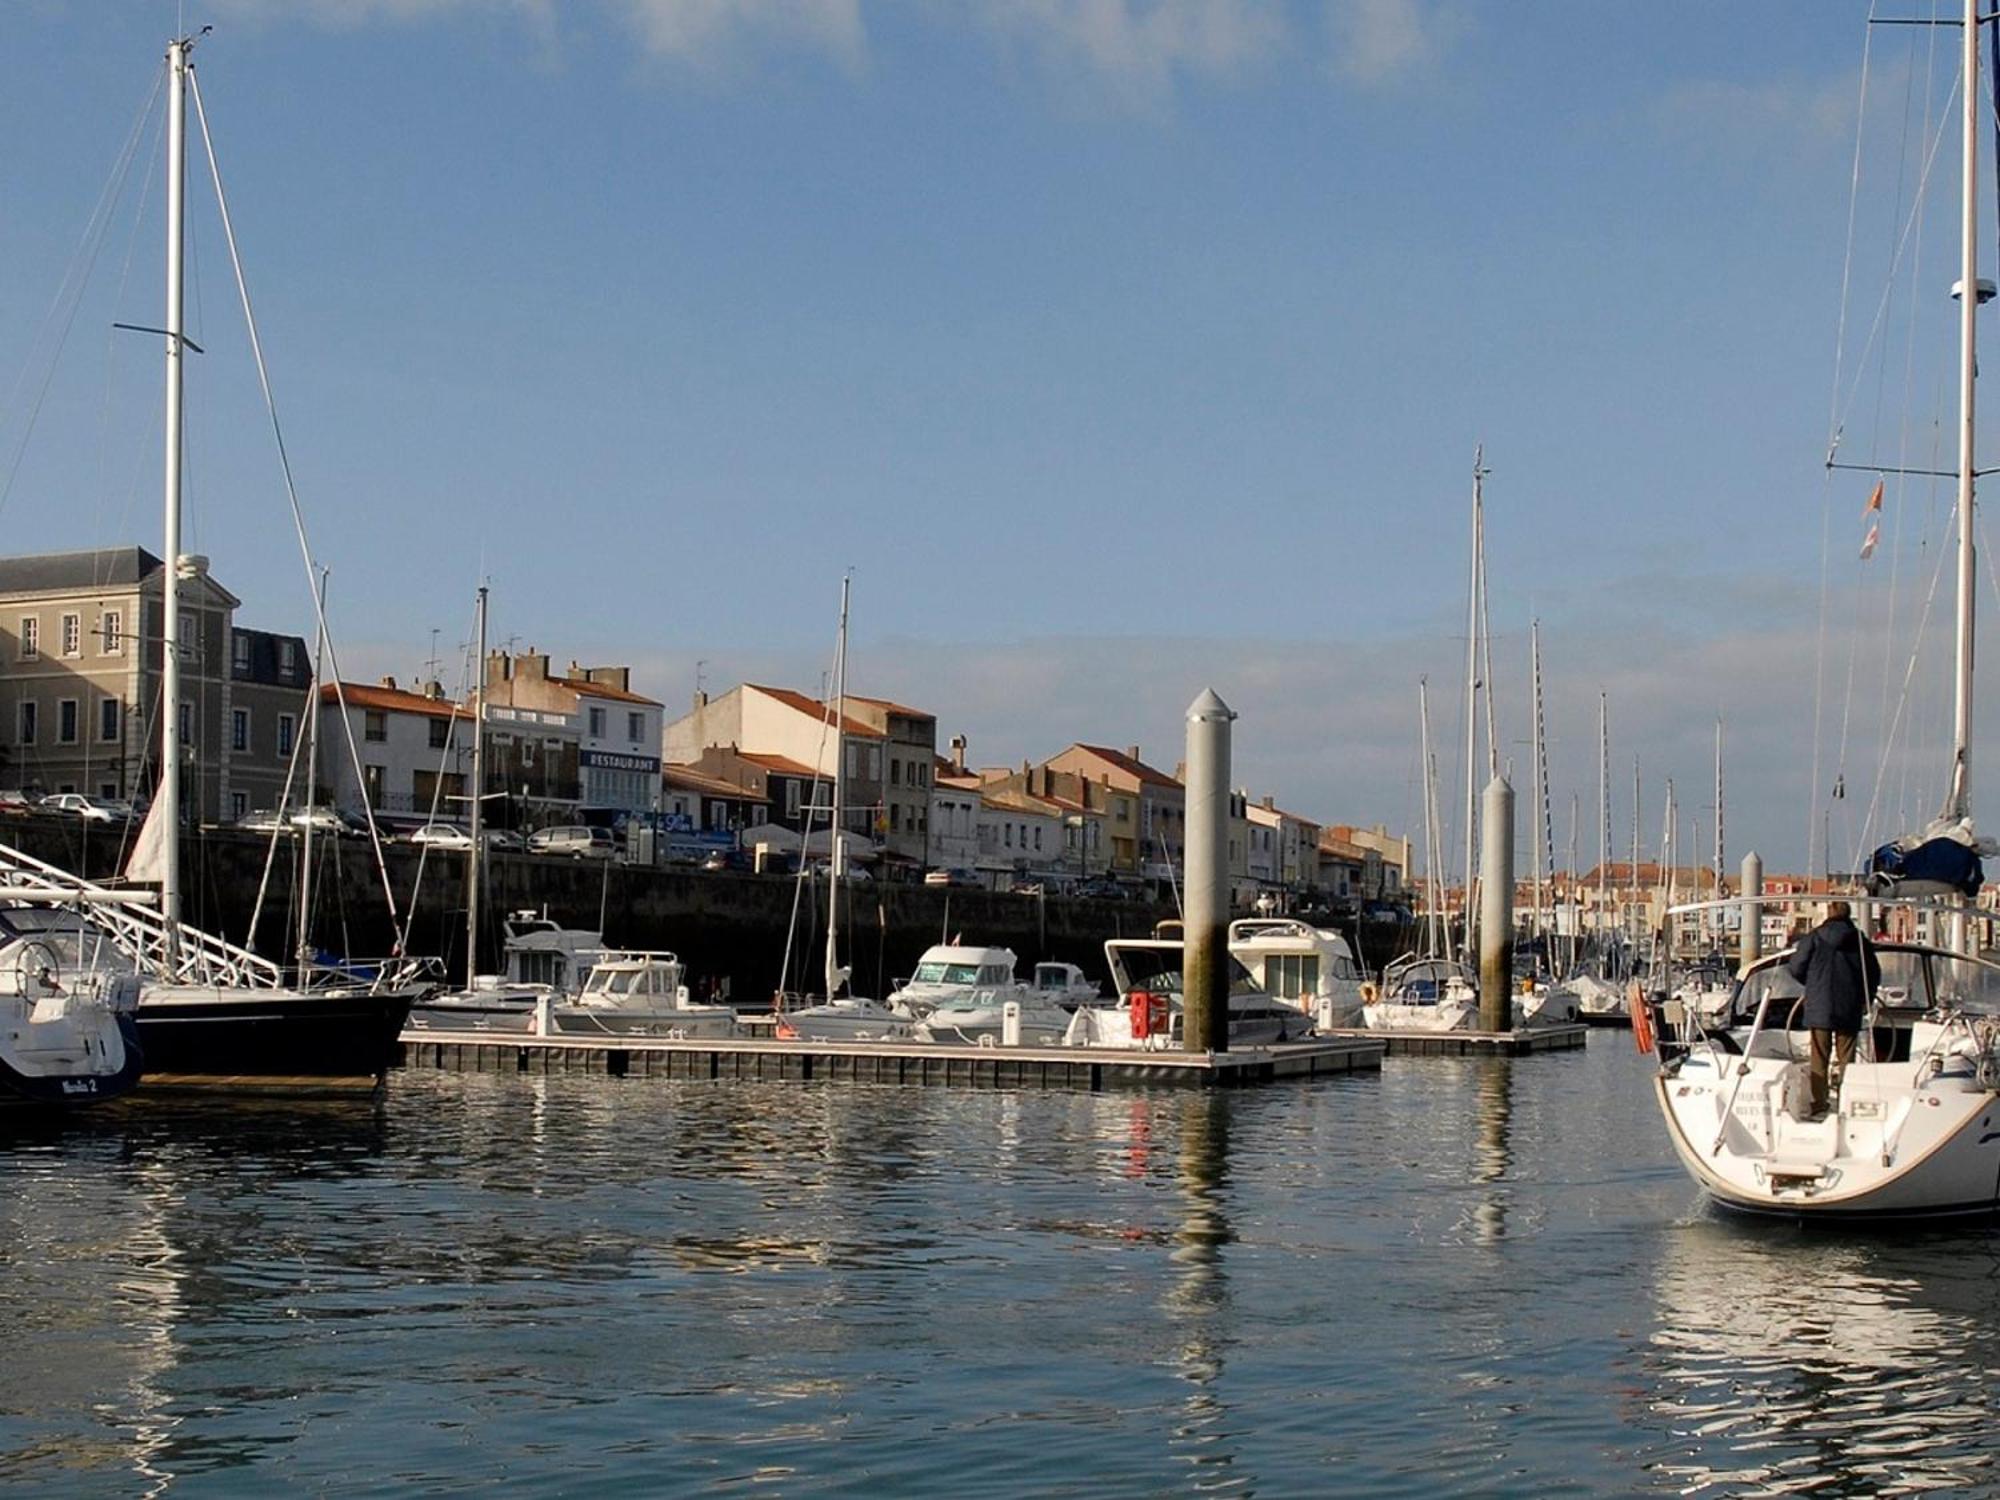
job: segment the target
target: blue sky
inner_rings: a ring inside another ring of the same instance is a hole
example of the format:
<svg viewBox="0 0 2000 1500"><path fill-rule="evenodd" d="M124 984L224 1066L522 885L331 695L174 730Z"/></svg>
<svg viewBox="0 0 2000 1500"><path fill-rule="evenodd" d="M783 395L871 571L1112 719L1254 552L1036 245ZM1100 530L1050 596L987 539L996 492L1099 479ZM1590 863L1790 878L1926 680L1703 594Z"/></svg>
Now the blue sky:
<svg viewBox="0 0 2000 1500"><path fill-rule="evenodd" d="M1033 0L211 0L187 16L217 26L196 56L348 675L411 671L467 634L475 580L493 581L495 638L637 667L640 685L678 706L695 680L818 683L843 567L856 573L855 686L927 704L989 764L1052 753L1074 738L1131 743L1171 767L1186 703L1210 681L1240 709L1239 780L1328 820L1407 822L1416 816L1416 677L1429 673L1440 740L1456 735L1468 470L1485 442L1503 740L1525 764L1527 618L1545 619L1561 827L1574 786L1593 848L1596 693L1610 690L1621 785L1634 753L1706 803L1713 716L1732 723L1731 856L1755 840L1777 865L1802 861L1815 798L1808 769L1826 439L1864 29L1861 5ZM11 458L50 343L36 335L175 23L176 4L17 3L8 10L0 304L0 462ZM135 166L2 508L14 549L157 541L158 348L107 326L159 317L157 164ZM309 609L207 189L196 172L197 322L211 352L194 366L190 546L209 552L252 623L305 631ZM1875 781L1875 729L1904 656L1893 627L1859 654L1850 692L1844 622L1829 657L1852 740L1848 785ZM1867 324L1897 224L1892 131L1849 302ZM1915 30L1876 42L1875 93L1922 113ZM1865 481L1832 509L1844 592ZM1896 342L1888 402L1903 402L1903 346ZM1838 620L1888 607L1842 599Z"/></svg>

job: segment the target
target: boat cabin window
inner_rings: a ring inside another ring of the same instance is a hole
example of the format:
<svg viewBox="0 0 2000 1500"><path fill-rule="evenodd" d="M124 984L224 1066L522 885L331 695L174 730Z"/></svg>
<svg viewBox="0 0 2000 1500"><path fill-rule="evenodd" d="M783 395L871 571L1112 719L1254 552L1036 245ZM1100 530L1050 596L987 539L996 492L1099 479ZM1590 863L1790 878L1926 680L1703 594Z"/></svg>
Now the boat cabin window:
<svg viewBox="0 0 2000 1500"><path fill-rule="evenodd" d="M1008 967L1004 964L984 966L980 971L979 984L1002 985L1012 982L1012 974Z"/></svg>
<svg viewBox="0 0 2000 1500"><path fill-rule="evenodd" d="M1263 989L1268 994L1287 999L1311 996L1317 992L1319 976L1319 957L1315 954L1273 954L1265 956Z"/></svg>
<svg viewBox="0 0 2000 1500"><path fill-rule="evenodd" d="M981 982L981 971L978 965L963 963L949 963L942 961L929 961L918 964L912 982L936 984L969 985Z"/></svg>
<svg viewBox="0 0 2000 1500"><path fill-rule="evenodd" d="M2000 970L1967 958L1942 954L1931 954L1930 961L1934 1005L1972 1013L1989 1015L2000 1014ZM1889 954L1885 953L1883 989L1889 986Z"/></svg>
<svg viewBox="0 0 2000 1500"><path fill-rule="evenodd" d="M1183 995L1182 949L1177 945L1169 948L1136 948L1119 950L1118 959L1125 975L1128 987L1176 996ZM1263 994L1251 972L1233 956L1228 956L1231 997Z"/></svg>
<svg viewBox="0 0 2000 1500"><path fill-rule="evenodd" d="M564 984L566 965L564 955L549 951L517 951L513 955L517 981L527 984L541 984L559 988Z"/></svg>

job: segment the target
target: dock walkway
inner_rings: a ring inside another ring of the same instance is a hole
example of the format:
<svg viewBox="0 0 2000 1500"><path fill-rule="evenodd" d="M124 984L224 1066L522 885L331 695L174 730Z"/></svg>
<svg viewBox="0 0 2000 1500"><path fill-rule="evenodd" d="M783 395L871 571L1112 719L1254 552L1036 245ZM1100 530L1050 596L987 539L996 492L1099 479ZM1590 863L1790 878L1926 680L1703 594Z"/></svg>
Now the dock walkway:
<svg viewBox="0 0 2000 1500"><path fill-rule="evenodd" d="M1065 1047L974 1047L912 1042L822 1042L749 1038L577 1037L423 1030L402 1033L402 1065L451 1072L570 1073L691 1079L815 1081L968 1087L1017 1087L1098 1090L1137 1085L1229 1087L1379 1068L1388 1046L1377 1033L1350 1034L1214 1054Z"/></svg>
<svg viewBox="0 0 2000 1500"><path fill-rule="evenodd" d="M1331 1037L1382 1041L1389 1057L1418 1056L1518 1056L1550 1051L1583 1049L1589 1028L1580 1023L1523 1028L1505 1032L1471 1031L1438 1032L1367 1029L1345 1029L1332 1032Z"/></svg>

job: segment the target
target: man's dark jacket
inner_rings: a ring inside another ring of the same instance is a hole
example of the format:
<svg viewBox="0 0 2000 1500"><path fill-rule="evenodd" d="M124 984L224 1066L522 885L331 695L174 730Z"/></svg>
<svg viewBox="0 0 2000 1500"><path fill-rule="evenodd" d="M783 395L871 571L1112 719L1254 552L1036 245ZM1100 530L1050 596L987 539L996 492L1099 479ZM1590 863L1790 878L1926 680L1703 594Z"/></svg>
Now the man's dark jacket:
<svg viewBox="0 0 2000 1500"><path fill-rule="evenodd" d="M1804 986L1803 1026L1841 1033L1856 1033L1862 1027L1869 999L1880 982L1880 966L1872 945L1864 946L1855 924L1846 918L1829 918L1802 940L1786 966L1791 977Z"/></svg>

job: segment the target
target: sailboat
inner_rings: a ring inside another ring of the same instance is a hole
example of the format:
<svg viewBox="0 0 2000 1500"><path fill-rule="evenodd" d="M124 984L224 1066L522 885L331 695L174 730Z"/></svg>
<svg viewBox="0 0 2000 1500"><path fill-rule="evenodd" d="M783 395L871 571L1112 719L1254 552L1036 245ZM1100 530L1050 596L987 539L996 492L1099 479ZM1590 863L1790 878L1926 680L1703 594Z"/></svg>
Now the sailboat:
<svg viewBox="0 0 2000 1500"><path fill-rule="evenodd" d="M1923 1220L2000 1211L2000 965L1970 951L1972 909L1955 902L1942 910L1951 931L1942 943L1873 941L1883 975L1856 1050L1824 1115L1812 1112L1807 1072L1808 1033L1793 1028L1802 997L1781 953L1750 966L1740 982L1734 1008L1749 1024L1710 1031L1692 1011L1681 1011L1672 1036L1656 1031L1651 1005L1634 1008L1635 1036L1659 1062L1652 1084L1670 1140L1683 1164L1714 1202L1729 1210L1801 1220ZM1977 275L1976 180L1981 108L1979 29L1993 22L1966 0L1962 23L1962 145L1959 361L1958 545L1954 739L1947 796L1938 818L1916 838L1878 850L1871 869L1871 901L1931 907L1940 893L1970 900L1983 882L1982 858L1992 847L1974 833L1970 795L1975 573L1975 336L1978 304L1991 293ZM1739 897L1746 933L1756 931L1763 900Z"/></svg>
<svg viewBox="0 0 2000 1500"><path fill-rule="evenodd" d="M376 1087L397 1054L398 1038L412 1000L432 987L416 966L395 962L365 973L321 962L303 947L294 971L183 923L180 878L182 735L176 706L181 700L180 582L198 567L181 552L183 394L184 245L188 94L201 104L191 62L195 37L183 35L167 46L167 292L163 335L166 351L163 609L161 656L160 772L153 800L126 874L158 883L157 914L135 909L107 932L141 978L135 1025L150 1083L232 1084L313 1091Z"/></svg>
<svg viewBox="0 0 2000 1500"><path fill-rule="evenodd" d="M846 990L851 970L839 962L839 894L848 859L845 827L845 693L851 580L843 578L831 711L833 730L833 768L828 850L828 904L824 962L824 997L817 1003L795 1008L780 1008L775 1031L780 1038L822 1041L904 1039L913 1037L912 1016L904 1009L869 998L857 996Z"/></svg>

